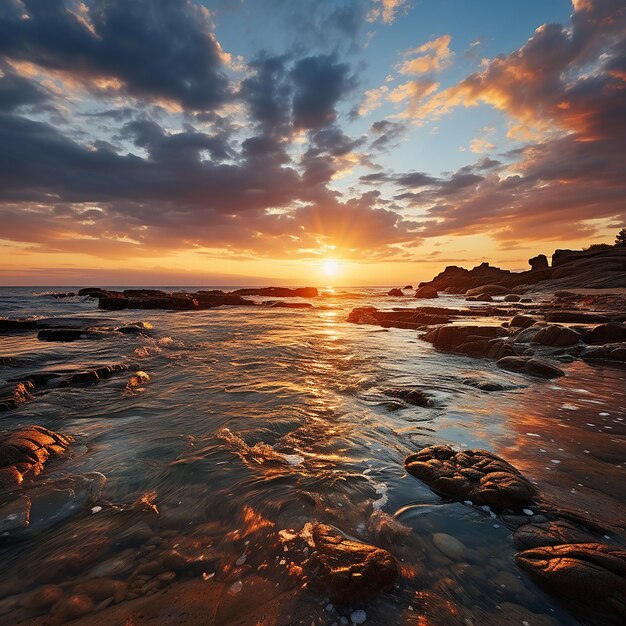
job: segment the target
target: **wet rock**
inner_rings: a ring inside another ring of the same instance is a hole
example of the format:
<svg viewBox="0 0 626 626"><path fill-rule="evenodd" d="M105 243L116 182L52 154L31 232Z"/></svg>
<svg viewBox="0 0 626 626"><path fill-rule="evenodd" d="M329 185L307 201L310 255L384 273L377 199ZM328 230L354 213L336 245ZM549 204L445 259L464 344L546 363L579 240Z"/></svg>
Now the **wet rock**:
<svg viewBox="0 0 626 626"><path fill-rule="evenodd" d="M483 380L471 378L467 378L462 381L463 384L479 389L479 390L489 392L504 391L518 388L519 386L515 385L499 383L492 381Z"/></svg>
<svg viewBox="0 0 626 626"><path fill-rule="evenodd" d="M616 344L607 344L600 346L588 347L581 351L579 355L583 360L601 360L626 362L626 345L623 343L618 343Z"/></svg>
<svg viewBox="0 0 626 626"><path fill-rule="evenodd" d="M264 301L263 305L269 306L273 308L281 308L300 309L304 309L313 308L313 304L306 302L295 302L273 301Z"/></svg>
<svg viewBox="0 0 626 626"><path fill-rule="evenodd" d="M400 297L404 296L404 294L402 290L398 288L393 288L387 292L388 297L389 296L396 297Z"/></svg>
<svg viewBox="0 0 626 626"><path fill-rule="evenodd" d="M116 328L116 331L125 334L134 334L138 335L147 333L153 329L152 324L145 322L135 322Z"/></svg>
<svg viewBox="0 0 626 626"><path fill-rule="evenodd" d="M403 291L410 290L414 289L413 288L413 286L409 284L410 285L407 285L403 287Z"/></svg>
<svg viewBox="0 0 626 626"><path fill-rule="evenodd" d="M275 287L269 287L265 288L252 288L238 289L229 293L233 295L246 296L261 296L274 297L294 297L311 298L318 297L319 293L317 289L312 287L297 288Z"/></svg>
<svg viewBox="0 0 626 626"><path fill-rule="evenodd" d="M626 616L624 597L626 593L626 551L600 543L587 543L585 544L568 544L536 548L524 551L516 555L517 562L540 586L560 597L578 605L583 604L585 610L594 616L594 623L622 623ZM602 615L606 616L610 621L605 621Z"/></svg>
<svg viewBox="0 0 626 626"><path fill-rule="evenodd" d="M471 289L467 290L465 293L466 296L478 296L482 294L493 296L505 295L509 294L511 290L505 286L493 284L487 284Z"/></svg>
<svg viewBox="0 0 626 626"><path fill-rule="evenodd" d="M439 349L461 353L476 357L500 358L514 353L512 345L508 342L498 338L506 335L506 330L500 327L490 326L471 326L452 325L448 326L439 326L428 331L421 339L430 342Z"/></svg>
<svg viewBox="0 0 626 626"><path fill-rule="evenodd" d="M530 376L549 379L559 377L564 375L563 371L555 365L546 360L530 356L508 356L498 360L497 365L501 368L510 371L526 374Z"/></svg>
<svg viewBox="0 0 626 626"><path fill-rule="evenodd" d="M610 315L595 313L590 313L582 311L571 311L558 311L547 313L545 317L546 321L556 323L605 323L613 321Z"/></svg>
<svg viewBox="0 0 626 626"><path fill-rule="evenodd" d="M402 388L393 388L384 391L385 395L403 400L407 403L416 406L427 407L432 405L432 399L426 394L418 389Z"/></svg>
<svg viewBox="0 0 626 626"><path fill-rule="evenodd" d="M0 319L0 333L33 330L37 328L37 321L28 319Z"/></svg>
<svg viewBox="0 0 626 626"><path fill-rule="evenodd" d="M436 289L430 286L424 286L418 288L415 294L415 298L428 299L438 298L438 293Z"/></svg>
<svg viewBox="0 0 626 626"><path fill-rule="evenodd" d="M494 298L490 295L485 293L481 293L475 296L470 296L474 301L487 302L492 302Z"/></svg>
<svg viewBox="0 0 626 626"><path fill-rule="evenodd" d="M513 535L513 540L516 546L521 549L527 549L565 544L586 543L594 543L595 539L592 534L578 525L565 520L548 520L550 521L525 523L518 528Z"/></svg>
<svg viewBox="0 0 626 626"><path fill-rule="evenodd" d="M142 371L137 371L129 380L126 386L129 389L137 389L150 380L150 376L146 372Z"/></svg>
<svg viewBox="0 0 626 626"><path fill-rule="evenodd" d="M33 384L29 381L17 382L17 384L6 386L0 390L0 412L11 410L23 404L31 399L31 394L34 389Z"/></svg>
<svg viewBox="0 0 626 626"><path fill-rule="evenodd" d="M60 601L64 594L63 590L60 586L52 584L47 584L37 588L30 594L27 605L31 608L37 610L46 609Z"/></svg>
<svg viewBox="0 0 626 626"><path fill-rule="evenodd" d="M51 298L53 298L56 300L62 300L65 298L72 298L76 296L76 292L72 291L67 291L63 293L53 293L49 294Z"/></svg>
<svg viewBox="0 0 626 626"><path fill-rule="evenodd" d="M509 323L510 326L516 328L520 328L524 329L534 325L537 321L536 319L529 316L521 315L517 315L513 317Z"/></svg>
<svg viewBox="0 0 626 626"><path fill-rule="evenodd" d="M83 594L79 594L66 597L62 599L52 608L51 615L62 623L76 619L90 613L95 607L95 602L88 596Z"/></svg>
<svg viewBox="0 0 626 626"><path fill-rule="evenodd" d="M111 291L99 288L83 288L78 291L78 296L86 296L94 298L108 297L112 297L116 292L111 292ZM117 295L122 296L122 293Z"/></svg>
<svg viewBox="0 0 626 626"><path fill-rule="evenodd" d="M0 536L8 536L15 531L27 527L29 523L31 503L28 497L21 496L0 506Z"/></svg>
<svg viewBox="0 0 626 626"><path fill-rule="evenodd" d="M63 328L55 328L53 329L46 329L40 330L37 336L38 340L47 341L69 342L73 341L89 339L98 339L103 337L104 333L72 328L65 329Z"/></svg>
<svg viewBox="0 0 626 626"><path fill-rule="evenodd" d="M522 297L516 294L509 294L504 297L504 302L520 302L521 298Z"/></svg>
<svg viewBox="0 0 626 626"><path fill-rule="evenodd" d="M51 458L63 456L74 439L70 437L56 433L40 426L32 426L14 431L0 434L0 490L13 488L21 485L24 479L33 477L41 473L47 461Z"/></svg>
<svg viewBox="0 0 626 626"><path fill-rule="evenodd" d="M97 578L86 582L80 583L73 588L73 593L77 595L86 595L95 600L100 602L108 598L113 597L117 603L124 599L127 588L127 584L125 582L108 578Z"/></svg>
<svg viewBox="0 0 626 626"><path fill-rule="evenodd" d="M622 342L626 342L626 324L611 323L598 325L594 328L583 333L583 342L590 344L602 344Z"/></svg>
<svg viewBox="0 0 626 626"><path fill-rule="evenodd" d="M531 343L535 343L548 346L557 346L561 347L575 345L581 338L581 334L570 328L557 325L551 325L543 328L532 338Z"/></svg>
<svg viewBox="0 0 626 626"><path fill-rule="evenodd" d="M499 457L485 450L468 450L457 452L448 446L441 445L426 448L415 454L409 455L405 460L406 471L424 481L435 491L454 500L470 500L476 504L487 505L497 510L523 507L533 502L536 496L536 489L517 469Z"/></svg>
<svg viewBox="0 0 626 626"><path fill-rule="evenodd" d="M390 553L374 546L347 539L337 530L327 525L316 524L311 527L311 541L314 551L311 560L317 572L315 577L321 584L329 598L337 604L365 601L384 591L392 589L398 577L398 565Z"/></svg>
<svg viewBox="0 0 626 626"><path fill-rule="evenodd" d="M373 307L359 307L352 310L348 316L347 321L353 323L379 325L383 327L391 327L413 329L420 329L426 325L441 324L446 323L450 320L451 316L450 312L436 307L419 307L414 309L410 309L394 311L381 311Z"/></svg>
<svg viewBox="0 0 626 626"><path fill-rule="evenodd" d="M191 310L199 308L199 301L188 294L184 296L173 295L144 297L112 297L108 296L99 298L98 304L99 308L108 310L144 309L143 310L155 309L172 310Z"/></svg>
<svg viewBox="0 0 626 626"><path fill-rule="evenodd" d="M518 344L521 343L530 343L537 334L545 325L541 323L539 323L522 330L514 337L514 343Z"/></svg>

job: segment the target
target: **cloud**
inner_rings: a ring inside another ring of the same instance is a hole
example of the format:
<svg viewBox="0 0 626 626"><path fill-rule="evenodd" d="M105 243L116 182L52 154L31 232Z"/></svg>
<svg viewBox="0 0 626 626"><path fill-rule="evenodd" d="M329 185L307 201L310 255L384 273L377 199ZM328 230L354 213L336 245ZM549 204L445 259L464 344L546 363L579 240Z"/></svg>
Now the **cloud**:
<svg viewBox="0 0 626 626"><path fill-rule="evenodd" d="M380 87L367 90L364 95L361 103L358 109L358 115L364 116L377 109L383 104L383 101L389 92L389 87L385 85L380 86Z"/></svg>
<svg viewBox="0 0 626 626"><path fill-rule="evenodd" d="M381 21L386 24L391 24L395 19L398 12L402 9L408 10L408 5L407 0L372 0L372 5L367 15L367 21L372 22Z"/></svg>
<svg viewBox="0 0 626 626"><path fill-rule="evenodd" d="M224 71L226 58L213 33L208 10L190 0L135 0L128 2L105 0L93 0L88 4L76 4L78 11L71 11L63 0L9 0L8 5L0 14L0 54L16 61L27 62L53 72L60 72L91 86L105 83L107 87L123 91L134 96L174 102L187 109L213 109L229 100L229 83Z"/></svg>
<svg viewBox="0 0 626 626"><path fill-rule="evenodd" d="M399 70L400 74L410 75L423 74L441 71L449 65L454 55L449 47L451 40L451 36L447 34L428 42L416 48L405 51L405 61L400 65Z"/></svg>

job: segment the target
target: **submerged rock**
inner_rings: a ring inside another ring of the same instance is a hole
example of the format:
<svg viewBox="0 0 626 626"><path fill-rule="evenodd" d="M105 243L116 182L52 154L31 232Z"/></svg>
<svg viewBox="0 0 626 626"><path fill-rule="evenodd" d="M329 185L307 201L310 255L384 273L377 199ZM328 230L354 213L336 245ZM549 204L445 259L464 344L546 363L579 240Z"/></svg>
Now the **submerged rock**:
<svg viewBox="0 0 626 626"><path fill-rule="evenodd" d="M564 375L563 371L555 365L546 360L529 356L507 356L497 361L498 367L510 371L527 374L534 377L545 378L556 378Z"/></svg>
<svg viewBox="0 0 626 626"><path fill-rule="evenodd" d="M432 405L432 399L426 394L418 389L404 388L393 388L384 391L385 395L390 397L402 399L407 403L416 406L427 407Z"/></svg>
<svg viewBox="0 0 626 626"><path fill-rule="evenodd" d="M0 332L4 333L9 332L23 331L32 330L37 328L37 320L27 319L0 319Z"/></svg>
<svg viewBox="0 0 626 626"><path fill-rule="evenodd" d="M513 535L513 541L518 548L525 549L567 544L582 543L592 543L596 540L587 530L572 522L564 520L549 520L542 522L533 522L527 523L517 528Z"/></svg>
<svg viewBox="0 0 626 626"><path fill-rule="evenodd" d="M398 566L393 556L387 551L377 547L348 539L330 525L316 524L311 527L310 539L314 552L311 557L311 563L316 571L316 578L323 587L325 592L332 601L339 604L366 601L381 592L392 589L398 577Z"/></svg>
<svg viewBox="0 0 626 626"><path fill-rule="evenodd" d="M448 311L437 307L419 307L414 309L410 309L391 311L381 311L373 307L359 307L352 310L348 316L347 321L353 323L379 325L385 327L391 327L413 329L419 329L427 325L448 323L452 314Z"/></svg>
<svg viewBox="0 0 626 626"><path fill-rule="evenodd" d="M470 500L476 504L487 505L495 509L520 508L533 502L537 494L536 489L518 470L501 458L485 450L469 450L457 452L448 446L440 445L426 448L415 454L409 455L405 460L406 471L427 483L433 490L449 498L462 501Z"/></svg>
<svg viewBox="0 0 626 626"><path fill-rule="evenodd" d="M71 437L59 434L40 426L32 426L14 431L0 434L0 490L10 489L20 486L25 479L38 475L43 469L47 461L51 458L62 456L73 441Z"/></svg>
<svg viewBox="0 0 626 626"><path fill-rule="evenodd" d="M439 326L428 331L421 339L430 342L439 349L456 352L476 357L495 358L495 359L514 354L514 349L510 342L500 338L506 335L507 331L501 327L491 326L471 326L452 325L448 326Z"/></svg>
<svg viewBox="0 0 626 626"><path fill-rule="evenodd" d="M230 292L231 295L248 296L288 297L296 297L309 298L318 297L319 293L317 289L312 287L297 288L275 287L268 287L266 288L250 288L238 289Z"/></svg>

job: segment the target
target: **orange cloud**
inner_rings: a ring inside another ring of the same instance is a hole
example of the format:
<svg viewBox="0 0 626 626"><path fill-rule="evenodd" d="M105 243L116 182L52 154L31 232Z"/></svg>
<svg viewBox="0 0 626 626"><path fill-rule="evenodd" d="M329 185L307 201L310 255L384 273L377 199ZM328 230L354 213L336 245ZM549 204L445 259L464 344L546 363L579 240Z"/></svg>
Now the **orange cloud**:
<svg viewBox="0 0 626 626"><path fill-rule="evenodd" d="M399 68L400 74L412 75L440 71L449 65L453 57L453 53L449 47L451 40L450 35L443 35L416 48L409 50L404 53L404 57L415 57L406 59Z"/></svg>

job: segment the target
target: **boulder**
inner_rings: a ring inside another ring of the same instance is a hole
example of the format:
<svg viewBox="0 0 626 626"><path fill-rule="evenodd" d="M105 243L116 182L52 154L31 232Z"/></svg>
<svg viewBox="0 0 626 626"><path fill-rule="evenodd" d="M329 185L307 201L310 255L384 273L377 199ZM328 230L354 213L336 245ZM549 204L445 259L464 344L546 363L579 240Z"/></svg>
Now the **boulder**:
<svg viewBox="0 0 626 626"><path fill-rule="evenodd" d="M167 295L162 297L155 296L147 297L100 297L98 303L99 308L107 310L146 309L181 310L188 310L197 309L199 306L198 300L189 295L184 297L171 295Z"/></svg>
<svg viewBox="0 0 626 626"><path fill-rule="evenodd" d="M509 323L510 327L521 328L525 329L531 326L537 322L536 319L529 316L521 315L515 315Z"/></svg>
<svg viewBox="0 0 626 626"><path fill-rule="evenodd" d="M389 552L371 545L348 539L335 529L325 524L316 524L311 527L310 540L314 551L310 559L315 573L314 579L322 585L325 594L335 603L342 604L367 601L379 593L393 588L399 573L396 561Z"/></svg>
<svg viewBox="0 0 626 626"><path fill-rule="evenodd" d="M403 289L404 290L412 290L413 288L413 286L409 284L409 285L404 286Z"/></svg>
<svg viewBox="0 0 626 626"><path fill-rule="evenodd" d="M64 455L74 439L49 430L40 426L32 426L0 434L0 491L20 486L25 479L39 475L49 459Z"/></svg>
<svg viewBox="0 0 626 626"><path fill-rule="evenodd" d="M37 320L27 319L0 319L0 333L25 331L29 330L33 330L37 328Z"/></svg>
<svg viewBox="0 0 626 626"><path fill-rule="evenodd" d="M419 329L426 325L440 324L447 323L450 319L451 315L449 310L435 307L420 307L413 309L406 309L394 311L381 311L373 307L359 307L352 310L347 319L348 322L360 324L368 324L379 325L385 327L391 327L413 329Z"/></svg>
<svg viewBox="0 0 626 626"><path fill-rule="evenodd" d="M585 331L582 338L585 343L592 344L603 344L621 342L626 342L626 325L617 323L609 323L605 324L602 324L590 330Z"/></svg>
<svg viewBox="0 0 626 626"><path fill-rule="evenodd" d="M498 367L510 371L522 373L535 377L550 379L565 375L563 371L555 365L546 360L529 356L507 356L497 361Z"/></svg>
<svg viewBox="0 0 626 626"><path fill-rule="evenodd" d="M537 494L536 489L518 470L501 458L490 452L483 450L466 450L458 452L445 444L422 449L420 452L408 456L404 461L407 472L427 483L434 491L448 498L461 501L470 500L476 504L490 506L496 510L509 509L517 509L527 506L533 502Z"/></svg>
<svg viewBox="0 0 626 626"><path fill-rule="evenodd" d="M548 261L546 255L541 254L529 259L529 263L531 267L531 271L537 271L549 269Z"/></svg>
<svg viewBox="0 0 626 626"><path fill-rule="evenodd" d="M415 298L426 299L438 298L438 293L436 289L430 286L424 286L418 288L415 294Z"/></svg>
<svg viewBox="0 0 626 626"><path fill-rule="evenodd" d="M17 382L17 384L9 385L0 390L0 412L11 410L23 404L31 399L31 394L34 389L33 384L29 381Z"/></svg>
<svg viewBox="0 0 626 626"><path fill-rule="evenodd" d="M486 340L493 339L507 335L506 330L500 327L492 326L473 326L449 325L447 326L439 326L428 331L422 338L431 343L439 349L459 352L476 356L488 356L492 346Z"/></svg>
<svg viewBox="0 0 626 626"><path fill-rule="evenodd" d="M538 333L532 338L531 343L541 344L546 346L565 347L575 345L581 338L581 334L573 329L557 325L551 325L540 329Z"/></svg>
<svg viewBox="0 0 626 626"><path fill-rule="evenodd" d="M393 288L387 292L387 295L393 297L399 297L404 296L404 294L402 290L398 288Z"/></svg>
<svg viewBox="0 0 626 626"><path fill-rule="evenodd" d="M560 520L549 520L541 522L530 522L519 527L513 534L513 540L515 545L520 549L527 549L565 544L586 543L592 543L596 540L587 530L572 522L558 519Z"/></svg>
<svg viewBox="0 0 626 626"><path fill-rule="evenodd" d="M263 305L269 306L273 308L281 308L300 309L313 308L313 304L306 302L295 302L273 301L264 301Z"/></svg>
<svg viewBox="0 0 626 626"><path fill-rule="evenodd" d="M520 302L521 298L522 297L516 294L508 294L504 296L504 302Z"/></svg>
<svg viewBox="0 0 626 626"><path fill-rule="evenodd" d="M486 293L479 293L481 294L472 297L474 301L487 302L492 302L494 298L490 295Z"/></svg>

